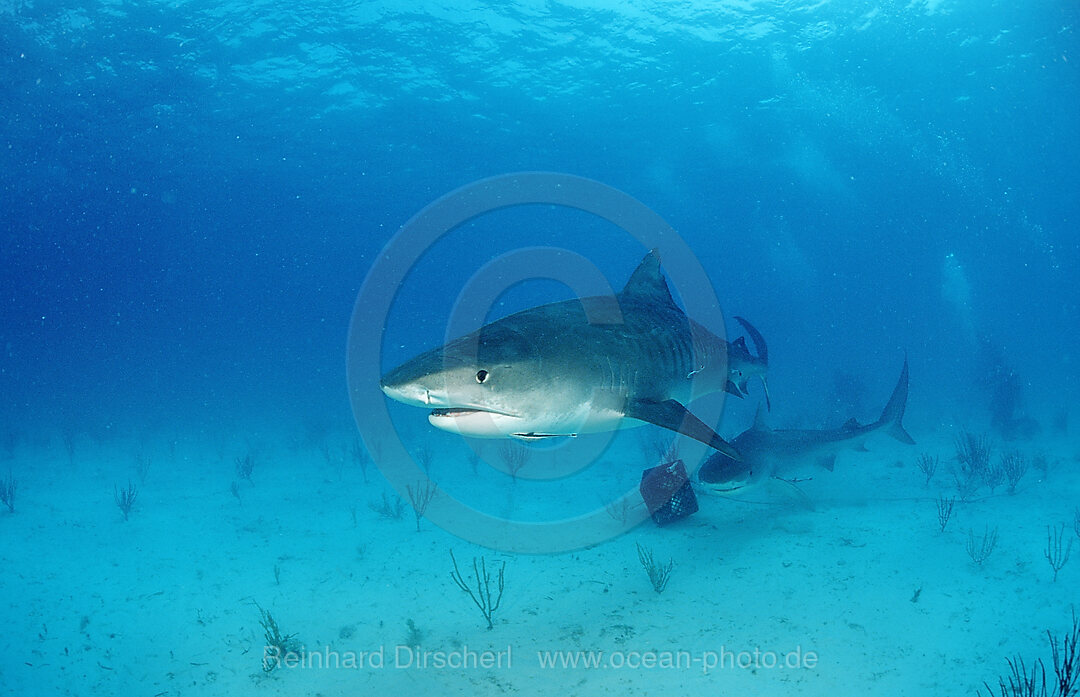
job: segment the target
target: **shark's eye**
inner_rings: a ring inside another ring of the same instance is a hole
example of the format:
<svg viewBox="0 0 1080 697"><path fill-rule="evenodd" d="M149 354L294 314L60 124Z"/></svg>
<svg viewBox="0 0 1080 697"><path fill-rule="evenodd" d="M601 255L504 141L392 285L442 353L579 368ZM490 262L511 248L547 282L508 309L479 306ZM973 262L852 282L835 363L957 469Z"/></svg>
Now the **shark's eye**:
<svg viewBox="0 0 1080 697"><path fill-rule="evenodd" d="M477 372L475 377L477 382L481 384L485 382L488 376L488 371L482 369Z"/></svg>

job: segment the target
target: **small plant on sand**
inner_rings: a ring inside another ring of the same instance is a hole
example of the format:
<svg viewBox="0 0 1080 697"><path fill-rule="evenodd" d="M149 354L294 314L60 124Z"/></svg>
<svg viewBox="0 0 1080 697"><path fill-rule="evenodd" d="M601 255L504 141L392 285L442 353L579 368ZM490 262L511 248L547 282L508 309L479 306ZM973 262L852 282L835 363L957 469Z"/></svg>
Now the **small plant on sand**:
<svg viewBox="0 0 1080 697"><path fill-rule="evenodd" d="M996 691L990 684L984 683L988 697L1075 697L1080 687L1080 625L1074 611L1072 617L1072 630L1060 637L1056 637L1047 629L1046 634L1050 643L1053 669L1053 675L1049 692L1047 686L1047 673L1042 659L1037 659L1029 670L1022 657L1006 659L1009 667L1009 674L999 677Z"/></svg>
<svg viewBox="0 0 1080 697"><path fill-rule="evenodd" d="M986 467L983 473L982 480L989 490L992 496L995 489L1005 481L1006 475L999 461L999 463Z"/></svg>
<svg viewBox="0 0 1080 697"><path fill-rule="evenodd" d="M668 432L651 430L639 432L638 441L639 448L644 461L651 464L667 464L678 459L679 443L677 439L668 438Z"/></svg>
<svg viewBox="0 0 1080 697"><path fill-rule="evenodd" d="M991 447L989 439L985 435L972 433L964 430L955 438L956 458L959 463L971 472L978 474L989 468Z"/></svg>
<svg viewBox="0 0 1080 697"><path fill-rule="evenodd" d="M527 464L531 453L524 447L517 443L507 441L502 443L499 452L500 459L505 467L505 471L511 475L513 482L516 482L518 472Z"/></svg>
<svg viewBox="0 0 1080 697"><path fill-rule="evenodd" d="M923 453L916 459L916 465L918 469L925 477L924 486L928 486L936 471L940 459L927 453Z"/></svg>
<svg viewBox="0 0 1080 697"><path fill-rule="evenodd" d="M1010 669L1010 675L1003 677L999 677L999 697L1047 697L1045 666L1040 658L1036 661L1029 672L1022 658L1018 656L1014 659L1006 659ZM984 683L989 695L993 697L994 693L989 684Z"/></svg>
<svg viewBox="0 0 1080 697"><path fill-rule="evenodd" d="M129 481L126 488L118 488L114 485L114 499L117 506L122 513L125 521L127 521L138 494L137 488Z"/></svg>
<svg viewBox="0 0 1080 697"><path fill-rule="evenodd" d="M296 639L296 635L283 633L271 613L256 604L260 614L260 625L263 631L262 671L268 674L283 664L283 662L297 660L303 656L303 648Z"/></svg>
<svg viewBox="0 0 1080 697"><path fill-rule="evenodd" d="M654 591L658 594L662 593L665 589L670 577L674 564L672 559L665 565L656 561L653 552L639 543L636 544L639 561L646 572Z"/></svg>
<svg viewBox="0 0 1080 697"><path fill-rule="evenodd" d="M430 476L430 472L433 461L433 454L431 449L426 446L422 446L416 451L415 458L416 462L421 466L425 473Z"/></svg>
<svg viewBox="0 0 1080 697"><path fill-rule="evenodd" d="M504 590L504 580L505 562L499 567L496 588L493 592L491 575L486 568L486 561L482 558L473 557L473 577L471 582L464 578L459 569L452 551L450 550L453 567L451 578L457 587L468 594L487 622L487 629L493 629L493 615L500 605Z"/></svg>
<svg viewBox="0 0 1080 697"><path fill-rule="evenodd" d="M950 520L955 502L955 498L946 498L938 496L937 505L938 521L941 532L945 532L948 521Z"/></svg>
<svg viewBox="0 0 1080 697"><path fill-rule="evenodd" d="M1019 482L1027 472L1029 467L1029 461L1023 454L1016 450L1001 454L999 467L1003 471L1008 483L1008 492L1013 495Z"/></svg>
<svg viewBox="0 0 1080 697"><path fill-rule="evenodd" d="M988 477L992 480L997 477L989 472L991 447L989 439L982 435L977 435L965 430L960 433L955 440L957 466L954 471L954 477L958 493L961 500L966 501L972 497L981 483L985 483Z"/></svg>
<svg viewBox="0 0 1080 697"><path fill-rule="evenodd" d="M351 449L351 455L354 463L361 471L364 484L368 483L367 469L371 462L371 458L361 441L359 437L354 437Z"/></svg>
<svg viewBox="0 0 1080 697"><path fill-rule="evenodd" d="M424 632L418 628L413 619L409 618L406 622L407 632L405 643L406 646L414 647L418 646L423 642L424 636Z"/></svg>
<svg viewBox="0 0 1080 697"><path fill-rule="evenodd" d="M983 536L977 540L973 530L969 529L966 544L966 550L969 556L975 564L981 567L986 560L992 553L995 549L998 537L998 529L995 527L993 531L989 531L988 527L985 527Z"/></svg>
<svg viewBox="0 0 1080 697"><path fill-rule="evenodd" d="M404 503L401 498L395 495L392 500L384 491L382 495L381 503L373 502L369 503L369 508L384 518L397 520L402 517L404 510Z"/></svg>
<svg viewBox="0 0 1080 697"><path fill-rule="evenodd" d="M619 499L605 504L605 511L612 519L621 525L626 525L632 513L632 506L628 497L620 497Z"/></svg>
<svg viewBox="0 0 1080 697"><path fill-rule="evenodd" d="M245 480L253 484L252 475L255 464L255 460L251 454L247 454L242 457L236 457L234 461L235 465L235 470L238 480Z"/></svg>
<svg viewBox="0 0 1080 697"><path fill-rule="evenodd" d="M438 492L438 488L436 484L429 482L417 482L415 488L411 485L406 486L407 493L414 512L416 525L416 531L420 533L420 520L424 517L427 507Z"/></svg>
<svg viewBox="0 0 1080 697"><path fill-rule="evenodd" d="M1065 533L1065 526L1063 522L1059 527L1047 526L1047 543L1044 555L1053 570L1053 581L1055 582L1060 571L1069 559L1073 542L1072 538ZM1068 544L1064 544L1063 538L1067 538Z"/></svg>
<svg viewBox="0 0 1080 697"><path fill-rule="evenodd" d="M14 503L17 486L17 481L10 471L5 479L0 480L0 502L8 507L9 512L14 512Z"/></svg>
<svg viewBox="0 0 1080 697"><path fill-rule="evenodd" d="M1072 630L1060 638L1054 637L1048 629L1047 634L1051 647L1053 668L1057 685L1055 694L1064 697L1076 695L1080 686L1080 626L1073 608L1072 617Z"/></svg>

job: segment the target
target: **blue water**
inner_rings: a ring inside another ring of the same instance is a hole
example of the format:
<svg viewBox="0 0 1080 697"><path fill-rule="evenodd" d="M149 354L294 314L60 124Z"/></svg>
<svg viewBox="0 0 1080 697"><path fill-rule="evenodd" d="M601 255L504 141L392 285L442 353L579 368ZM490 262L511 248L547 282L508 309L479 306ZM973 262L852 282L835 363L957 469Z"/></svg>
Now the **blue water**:
<svg viewBox="0 0 1080 697"><path fill-rule="evenodd" d="M677 230L709 275L726 317L747 316L768 338L775 423L810 428L876 418L906 354L913 380L906 424L917 440L938 439L946 456L954 432L965 427L1032 451L1057 448L1073 472L1078 399L1080 221L1080 90L1077 3L950 0L869 3L769 2L516 2L490 7L448 3L68 3L13 0L0 7L0 411L6 435L0 468L29 483L36 467L60 474L85 452L107 473L111 444L135 442L152 451L177 442L231 459L247 441L312 441L354 428L345 375L350 315L368 269L397 230L429 202L479 179L516 171L552 170L597 180L637 198ZM385 322L383 370L445 340L446 322L462 288L485 263L515 249L544 245L572 250L590 260L617 290L647 250L624 231L580 212L534 205L491 213L451 232L417 261ZM506 290L491 316L570 296L559 284L538 280ZM729 401L719 432L730 437L749 426L761 389L752 384L750 399ZM411 438L430 436L424 417L398 410L394 418ZM106 494L131 471L126 463L98 483ZM1065 518L1073 505L1065 498L1035 526ZM171 467L198 467L199 455ZM33 661L7 654L9 666Z"/></svg>

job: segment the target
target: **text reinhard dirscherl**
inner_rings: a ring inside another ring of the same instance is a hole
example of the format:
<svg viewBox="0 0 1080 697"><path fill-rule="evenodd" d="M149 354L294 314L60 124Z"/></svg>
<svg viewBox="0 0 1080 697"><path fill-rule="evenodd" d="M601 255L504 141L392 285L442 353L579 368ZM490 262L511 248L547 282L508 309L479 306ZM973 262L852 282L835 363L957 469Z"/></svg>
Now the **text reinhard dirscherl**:
<svg viewBox="0 0 1080 697"><path fill-rule="evenodd" d="M715 650L627 650L613 651L591 650L536 650L536 665L543 669L573 670L578 669L655 669L700 670L707 675L712 670L735 669L814 669L819 663L817 652L804 650L800 647L784 652L758 649L734 651L722 646ZM268 672L277 669L344 669L348 670L417 669L512 669L514 652L509 644L502 650L487 649L477 650L464 645L449 650L425 649L418 646L398 645L389 647L381 646L368 651L337 650L327 646L319 650L288 651L283 654L277 646L264 646L263 669Z"/></svg>

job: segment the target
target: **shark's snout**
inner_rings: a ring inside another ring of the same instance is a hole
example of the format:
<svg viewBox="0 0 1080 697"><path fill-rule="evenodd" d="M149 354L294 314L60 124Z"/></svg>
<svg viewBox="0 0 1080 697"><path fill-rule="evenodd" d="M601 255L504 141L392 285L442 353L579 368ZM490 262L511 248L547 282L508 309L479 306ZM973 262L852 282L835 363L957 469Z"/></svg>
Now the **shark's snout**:
<svg viewBox="0 0 1080 697"><path fill-rule="evenodd" d="M429 366L431 360L425 355L397 367L385 374L380 381L380 386L384 394L391 399L411 406L432 407L447 406L445 396L440 399L439 394L445 395L446 389L437 390L435 377L438 373Z"/></svg>
<svg viewBox="0 0 1080 697"><path fill-rule="evenodd" d="M717 491L731 491L739 489L746 484L751 474L749 467L743 462L734 459L722 453L713 453L699 469L697 473L697 478L700 483L708 486Z"/></svg>
<svg viewBox="0 0 1080 697"><path fill-rule="evenodd" d="M432 405L430 390L414 382L395 382L384 380L379 384L385 395L396 401L415 406L428 406Z"/></svg>
<svg viewBox="0 0 1080 697"><path fill-rule="evenodd" d="M419 371L408 364L386 374L379 384L384 394L393 400L412 406L417 406L429 409L428 421L435 427L462 435L485 438L511 436L521 431L520 418L499 408L497 404L490 404L479 398L477 394L461 389L450 389L445 375Z"/></svg>
<svg viewBox="0 0 1080 697"><path fill-rule="evenodd" d="M457 402L449 397L446 389L435 389L421 381L409 382L389 382L383 381L380 386L384 394L391 399L410 406L417 406L437 410L461 406L463 402Z"/></svg>

